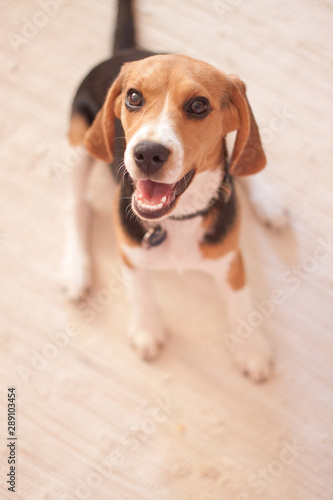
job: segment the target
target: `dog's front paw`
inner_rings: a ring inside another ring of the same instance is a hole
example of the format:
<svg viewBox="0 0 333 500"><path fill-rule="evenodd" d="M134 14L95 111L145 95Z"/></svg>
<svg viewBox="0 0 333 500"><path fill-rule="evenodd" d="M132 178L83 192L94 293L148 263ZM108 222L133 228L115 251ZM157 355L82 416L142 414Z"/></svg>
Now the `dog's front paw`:
<svg viewBox="0 0 333 500"><path fill-rule="evenodd" d="M81 300L88 291L91 285L92 281L91 263L90 262L89 256L81 254L80 252L69 252L64 261L63 268L63 286L69 299L74 301Z"/></svg>
<svg viewBox="0 0 333 500"><path fill-rule="evenodd" d="M147 361L150 361L156 358L160 348L164 346L166 337L164 330L160 328L154 331L154 333L150 330L143 328L139 328L130 331L130 339L132 347L137 351L141 358Z"/></svg>
<svg viewBox="0 0 333 500"><path fill-rule="evenodd" d="M273 359L272 350L269 342L260 331L255 331L250 337L243 339L242 343L238 344L234 351L234 361L236 365L242 373L249 376L254 382L263 382L271 377L273 370Z"/></svg>

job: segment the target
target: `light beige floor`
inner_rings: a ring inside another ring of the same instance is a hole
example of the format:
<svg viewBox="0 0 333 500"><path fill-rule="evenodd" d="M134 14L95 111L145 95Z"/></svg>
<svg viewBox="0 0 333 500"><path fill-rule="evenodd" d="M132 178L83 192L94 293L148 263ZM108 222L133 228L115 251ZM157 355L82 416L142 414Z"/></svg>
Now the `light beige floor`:
<svg viewBox="0 0 333 500"><path fill-rule="evenodd" d="M212 283L204 276L192 272L180 277L170 273L155 275L157 296L171 334L169 343L157 362L143 364L129 348L124 332L128 315L124 281L110 221L111 187L107 169L102 165L97 169L92 188L95 285L91 296L79 309L67 303L59 286L59 270L64 238L63 225L67 176L63 149L71 96L77 83L91 66L108 55L115 5L108 1L53 0L53 10L43 17L40 2L7 2L1 15L1 249L1 452L0 477L1 498L64 500L86 499L147 500L328 500L333 498L332 425L332 358L333 240L332 207L333 174L332 161L332 3L323 0L231 2L137 0L139 42L149 49L180 52L206 60L228 72L239 74L248 85L248 95L258 121L269 160L270 177L285 196L291 213L292 229L279 236L268 232L248 212L244 222L247 266L257 304L266 300L278 288L285 300L263 322L276 351L276 373L269 383L258 387L239 375L233 366L221 335L226 323ZM18 398L18 479L16 496L7 492L5 482L8 471L6 445L6 387L15 384Z"/></svg>

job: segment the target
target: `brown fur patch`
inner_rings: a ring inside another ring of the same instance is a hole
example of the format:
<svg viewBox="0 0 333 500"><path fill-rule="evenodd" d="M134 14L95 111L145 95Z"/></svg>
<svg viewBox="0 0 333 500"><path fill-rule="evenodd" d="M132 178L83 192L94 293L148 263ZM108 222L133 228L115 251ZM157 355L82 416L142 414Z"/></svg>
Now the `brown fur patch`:
<svg viewBox="0 0 333 500"><path fill-rule="evenodd" d="M230 285L234 290L238 290L244 287L246 282L244 266L242 256L239 250L238 250L235 256L230 265L227 280Z"/></svg>
<svg viewBox="0 0 333 500"><path fill-rule="evenodd" d="M77 146L83 143L84 137L88 128L89 130L89 125L87 121L83 116L78 114L74 114L71 118L68 136L69 137L69 141L72 146Z"/></svg>
<svg viewBox="0 0 333 500"><path fill-rule="evenodd" d="M238 77L234 76L230 78L230 86L229 93L232 104L237 110L240 121L240 126L237 133L231 158L229 169L230 174L235 177L253 174L263 169L266 164L266 157L262 147L259 131L246 95L246 86ZM231 117L232 129L234 128L233 119Z"/></svg>

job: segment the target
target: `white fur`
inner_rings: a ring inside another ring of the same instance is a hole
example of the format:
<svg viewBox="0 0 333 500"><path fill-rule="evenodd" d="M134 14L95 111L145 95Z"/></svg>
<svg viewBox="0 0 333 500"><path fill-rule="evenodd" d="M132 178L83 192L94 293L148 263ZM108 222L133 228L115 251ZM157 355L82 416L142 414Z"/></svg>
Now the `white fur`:
<svg viewBox="0 0 333 500"><path fill-rule="evenodd" d="M184 193L182 194L177 202L176 206L171 215L177 216L181 216L194 213L203 210L207 208L212 198L216 196L222 179L223 173L222 167L215 170L207 170L202 172L198 172L194 177L191 183Z"/></svg>
<svg viewBox="0 0 333 500"><path fill-rule="evenodd" d="M201 224L202 216L183 221L175 221L168 219L164 220L161 224L167 231L167 238L161 245L147 249L137 246L133 246L123 245L123 251L135 267L153 270L166 270L175 269L180 273L190 269L199 268L203 261L197 243L201 238L203 234L203 230Z"/></svg>
<svg viewBox="0 0 333 500"><path fill-rule="evenodd" d="M164 106L159 116L143 126L133 135L127 145L124 157L126 167L131 177L135 180L142 179L142 173L135 163L134 156L134 148L139 143L146 140L159 143L169 149L172 153L168 161L168 166L163 177L160 181L165 183L172 184L178 181L183 176L183 167L184 153L182 144L174 130L174 126L171 118L169 114L169 95L167 94Z"/></svg>

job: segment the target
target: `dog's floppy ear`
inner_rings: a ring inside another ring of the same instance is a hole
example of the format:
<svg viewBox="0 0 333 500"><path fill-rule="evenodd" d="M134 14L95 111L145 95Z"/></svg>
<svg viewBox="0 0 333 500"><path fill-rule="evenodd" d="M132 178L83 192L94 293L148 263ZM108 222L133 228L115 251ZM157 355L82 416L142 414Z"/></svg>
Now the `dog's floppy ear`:
<svg viewBox="0 0 333 500"><path fill-rule="evenodd" d="M116 99L121 94L122 88L123 76L121 72L112 85L108 92L103 106L97 114L92 124L85 134L85 144L86 148L91 155L111 164L114 158L113 151L113 146L115 135L115 113Z"/></svg>
<svg viewBox="0 0 333 500"><path fill-rule="evenodd" d="M244 83L237 77L233 75L229 75L228 80L228 99L231 104L225 111L224 122L227 133L237 129L237 133L231 158L229 169L230 174L235 177L249 175L253 174L263 169L266 163L266 159L261 142L259 131L249 103L246 96L246 88Z"/></svg>

